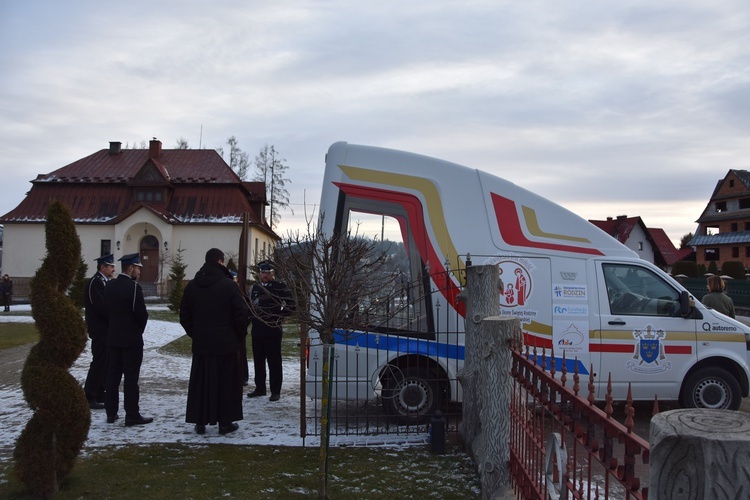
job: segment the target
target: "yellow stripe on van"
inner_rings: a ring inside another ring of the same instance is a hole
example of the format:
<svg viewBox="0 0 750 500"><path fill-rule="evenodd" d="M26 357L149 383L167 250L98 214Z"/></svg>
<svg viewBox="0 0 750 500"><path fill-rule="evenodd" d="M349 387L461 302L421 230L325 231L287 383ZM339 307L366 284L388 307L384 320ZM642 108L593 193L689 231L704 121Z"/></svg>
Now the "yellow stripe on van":
<svg viewBox="0 0 750 500"><path fill-rule="evenodd" d="M551 233L548 233L542 230L539 225L535 210L526 206L522 206L522 209L526 225L531 235L551 239L555 239L580 242L585 243L592 243L589 239L581 237Z"/></svg>

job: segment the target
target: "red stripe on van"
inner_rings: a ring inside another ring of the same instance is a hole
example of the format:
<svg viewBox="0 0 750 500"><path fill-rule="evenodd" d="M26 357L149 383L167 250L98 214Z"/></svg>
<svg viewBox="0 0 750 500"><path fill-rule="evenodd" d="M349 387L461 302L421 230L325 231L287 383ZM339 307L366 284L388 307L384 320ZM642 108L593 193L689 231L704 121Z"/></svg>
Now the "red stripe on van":
<svg viewBox="0 0 750 500"><path fill-rule="evenodd" d="M634 353L635 344L593 344L591 343L589 348L591 352L620 353ZM687 346L677 345L665 345L665 354L687 355L692 354L692 346L688 345Z"/></svg>
<svg viewBox="0 0 750 500"><path fill-rule="evenodd" d="M405 209L409 223L413 231L412 235L422 260L428 264L433 281L445 280L446 272L442 259L437 253L431 243L424 219L422 204L418 198L410 194L376 188L360 186L342 183L333 183L350 197L384 201L400 205ZM439 287L441 293L452 306L463 318L466 314L466 304L457 299L460 290L451 279L447 288ZM405 237L404 244L409 241Z"/></svg>
<svg viewBox="0 0 750 500"><path fill-rule="evenodd" d="M532 241L526 238L522 230L515 204L511 199L490 192L500 233L504 241L510 245L524 247L596 255L605 255L595 248L587 248L570 245L565 245Z"/></svg>

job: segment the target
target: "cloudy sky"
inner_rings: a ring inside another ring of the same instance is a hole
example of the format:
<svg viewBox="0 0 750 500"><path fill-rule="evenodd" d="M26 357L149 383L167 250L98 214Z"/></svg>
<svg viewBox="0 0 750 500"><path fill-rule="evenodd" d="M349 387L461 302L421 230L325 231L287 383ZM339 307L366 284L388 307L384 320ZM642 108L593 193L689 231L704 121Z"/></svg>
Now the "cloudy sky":
<svg viewBox="0 0 750 500"><path fill-rule="evenodd" d="M674 242L692 231L716 184L731 169L750 169L750 4L747 0L577 1L382 1L294 0L134 1L129 2L2 0L0 12L0 215L19 204L33 179L119 141L131 146L156 137L169 149L182 137L193 147L217 148L233 135L252 159L264 144L274 145L286 160L293 215L284 213L280 230L301 226L301 215L318 203L325 152L331 143L340 141L409 150L486 170L540 194L591 220L620 215L641 216L649 227L663 227Z"/></svg>

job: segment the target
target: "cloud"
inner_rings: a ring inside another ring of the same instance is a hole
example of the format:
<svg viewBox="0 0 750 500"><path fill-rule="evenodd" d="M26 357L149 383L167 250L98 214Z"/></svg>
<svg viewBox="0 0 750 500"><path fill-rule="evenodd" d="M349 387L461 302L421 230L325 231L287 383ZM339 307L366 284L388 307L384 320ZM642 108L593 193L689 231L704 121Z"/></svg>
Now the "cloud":
<svg viewBox="0 0 750 500"><path fill-rule="evenodd" d="M575 1L557 5L546 2L399 2L283 1L271 3L238 1L133 3L115 8L91 1L40 6L13 0L0 6L0 44L10 49L0 53L0 91L3 183L0 210L4 214L19 203L31 179L106 147L111 139L131 144L157 137L169 148L182 136L194 147L218 147L232 134L253 158L264 144L273 144L288 161L292 203L318 202L324 155L329 145L339 140L409 150L488 170L566 206L584 201L603 213L589 219L627 211L642 216L648 226L663 227L674 241L693 227L715 184L731 168L747 168L750 147L747 141L750 75L750 7L743 1L631 2L618 4ZM667 218L652 203L688 205L684 221Z"/></svg>

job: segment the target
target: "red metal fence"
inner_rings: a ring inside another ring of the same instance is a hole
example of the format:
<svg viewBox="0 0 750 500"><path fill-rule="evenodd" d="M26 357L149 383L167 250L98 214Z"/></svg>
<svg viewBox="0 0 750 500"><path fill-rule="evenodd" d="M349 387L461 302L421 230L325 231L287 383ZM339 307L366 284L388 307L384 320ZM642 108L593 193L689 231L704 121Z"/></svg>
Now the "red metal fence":
<svg viewBox="0 0 750 500"><path fill-rule="evenodd" d="M564 357L559 380L554 364L547 358L529 350L528 345L524 353L514 348L512 366L513 388L511 408L510 468L512 481L517 497L525 499L548 498L602 498L647 499L649 443L632 432L634 411L629 392L626 408L626 419L623 425L612 418L613 410L610 383L604 405L597 405L594 396L594 376L589 377L587 398L579 395L580 379L577 371L573 374L572 386L568 387L568 374L565 370Z"/></svg>

